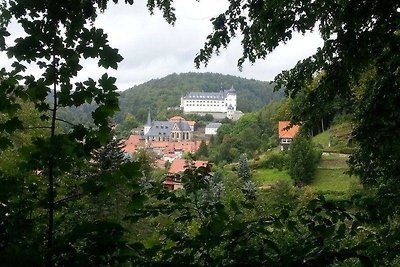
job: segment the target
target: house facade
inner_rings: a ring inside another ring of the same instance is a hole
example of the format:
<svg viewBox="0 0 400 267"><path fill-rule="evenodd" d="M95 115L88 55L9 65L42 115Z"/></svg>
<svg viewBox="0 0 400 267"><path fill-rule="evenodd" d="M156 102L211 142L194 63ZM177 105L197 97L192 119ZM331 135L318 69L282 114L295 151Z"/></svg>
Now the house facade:
<svg viewBox="0 0 400 267"><path fill-rule="evenodd" d="M230 119L232 119L236 111L237 103L236 105L237 99L236 92L233 86L228 90L224 90L219 92L191 92L181 97L181 103L180 107L184 113L213 114L219 113L224 115Z"/></svg>
<svg viewBox="0 0 400 267"><path fill-rule="evenodd" d="M206 125L205 130L205 135L216 135L217 133L218 128L223 124L220 123L210 123Z"/></svg>
<svg viewBox="0 0 400 267"><path fill-rule="evenodd" d="M290 121L279 121L278 124L279 137L279 141L280 149L283 150L287 150L292 142L294 138L299 131L299 126L297 125L290 125Z"/></svg>

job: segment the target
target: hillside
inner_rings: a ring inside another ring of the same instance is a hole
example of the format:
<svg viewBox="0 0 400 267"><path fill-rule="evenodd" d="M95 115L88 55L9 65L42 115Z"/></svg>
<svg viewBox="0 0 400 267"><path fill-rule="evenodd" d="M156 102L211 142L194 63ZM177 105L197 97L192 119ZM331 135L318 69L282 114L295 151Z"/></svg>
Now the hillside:
<svg viewBox="0 0 400 267"><path fill-rule="evenodd" d="M143 121L146 117L148 108L152 109L155 118L160 119L165 119L167 107L178 107L180 104L180 97L190 91L198 91L211 92L229 88L233 85L237 92L238 99L237 108L244 112L256 111L272 101L277 100L282 98L284 92L273 92L273 85L268 82L246 79L233 76L213 73L189 73L175 74L175 73L160 79L154 79L142 84L121 92L120 101L120 106L121 110L116 117L116 122L119 123L124 119L127 113L133 114L139 121Z"/></svg>

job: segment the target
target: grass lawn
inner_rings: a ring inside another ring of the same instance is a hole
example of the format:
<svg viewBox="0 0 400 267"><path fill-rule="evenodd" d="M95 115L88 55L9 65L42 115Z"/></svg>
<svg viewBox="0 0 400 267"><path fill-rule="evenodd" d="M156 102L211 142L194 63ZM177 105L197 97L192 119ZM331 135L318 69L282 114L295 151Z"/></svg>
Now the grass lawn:
<svg viewBox="0 0 400 267"><path fill-rule="evenodd" d="M352 184L358 182L357 178L344 173L347 170L341 169L317 169L313 182L310 186L316 191L322 192L327 191L331 191L344 192L349 190Z"/></svg>
<svg viewBox="0 0 400 267"><path fill-rule="evenodd" d="M255 181L262 185L266 185L275 183L279 181L287 181L292 183L292 180L290 176L286 170L280 171L277 169L268 169L262 168L264 169L258 169L252 172L253 178Z"/></svg>
<svg viewBox="0 0 400 267"><path fill-rule="evenodd" d="M315 192L324 194L327 198L336 199L342 199L347 198L350 190L353 185L358 185L359 181L357 177L351 176L345 173L349 169L347 162L348 158L349 157L337 154L331 154L327 155L323 155L316 171L313 182L309 185ZM282 170L261 168L252 171L253 178L260 186L268 186L279 181L287 181L293 184L293 182L287 170Z"/></svg>
<svg viewBox="0 0 400 267"><path fill-rule="evenodd" d="M348 142L351 136L352 127L350 123L341 123L333 126L328 130L313 137L314 143L322 147L324 151L332 152L336 152L351 151L351 148L348 147Z"/></svg>
<svg viewBox="0 0 400 267"><path fill-rule="evenodd" d="M340 155L331 154L333 155L323 155L316 171L313 182L310 186L312 188L317 192L322 193L328 197L335 198L345 198L348 193L353 185L359 184L358 177L350 176L345 172L348 171L348 167L347 163L348 157L338 156Z"/></svg>

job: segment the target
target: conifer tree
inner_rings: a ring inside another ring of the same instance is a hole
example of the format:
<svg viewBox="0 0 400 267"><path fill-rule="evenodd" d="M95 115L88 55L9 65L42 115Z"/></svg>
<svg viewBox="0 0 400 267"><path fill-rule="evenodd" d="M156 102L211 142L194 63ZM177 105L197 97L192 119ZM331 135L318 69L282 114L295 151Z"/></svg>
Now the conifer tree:
<svg viewBox="0 0 400 267"><path fill-rule="evenodd" d="M242 182L243 183L242 187L242 191L247 199L254 199L256 196L256 188L254 183L252 180L250 169L248 162L246 153L242 153L239 158L238 171L238 175Z"/></svg>

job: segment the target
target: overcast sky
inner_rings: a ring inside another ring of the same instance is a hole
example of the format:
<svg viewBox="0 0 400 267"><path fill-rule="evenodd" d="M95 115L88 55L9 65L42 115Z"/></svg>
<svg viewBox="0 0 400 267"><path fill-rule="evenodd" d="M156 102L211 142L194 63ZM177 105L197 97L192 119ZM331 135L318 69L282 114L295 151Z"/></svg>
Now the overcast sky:
<svg viewBox="0 0 400 267"><path fill-rule="evenodd" d="M152 16L148 13L144 0L136 0L133 6L122 4L115 5L110 1L109 7L104 14L99 15L96 25L103 28L109 36L111 46L119 49L120 53L124 58L117 71L107 71L117 78L117 84L120 90L124 90L136 85L155 78L161 78L171 73L194 72L214 72L267 81L271 80L283 70L293 67L297 61L314 53L318 47L322 45L322 41L317 34L297 35L288 44L279 46L276 50L264 60L252 65L246 63L241 73L237 67L237 61L241 54L240 40L233 41L228 48L218 56L214 56L207 67L195 68L193 61L199 50L203 45L207 35L212 32L211 18L226 10L227 0L202 0L198 2L194 0L176 0L174 4L176 11L177 20L174 26L169 25L162 17L160 11ZM87 61L79 78L98 77L105 71L98 68L96 61ZM7 65L6 56L2 54L0 60Z"/></svg>

